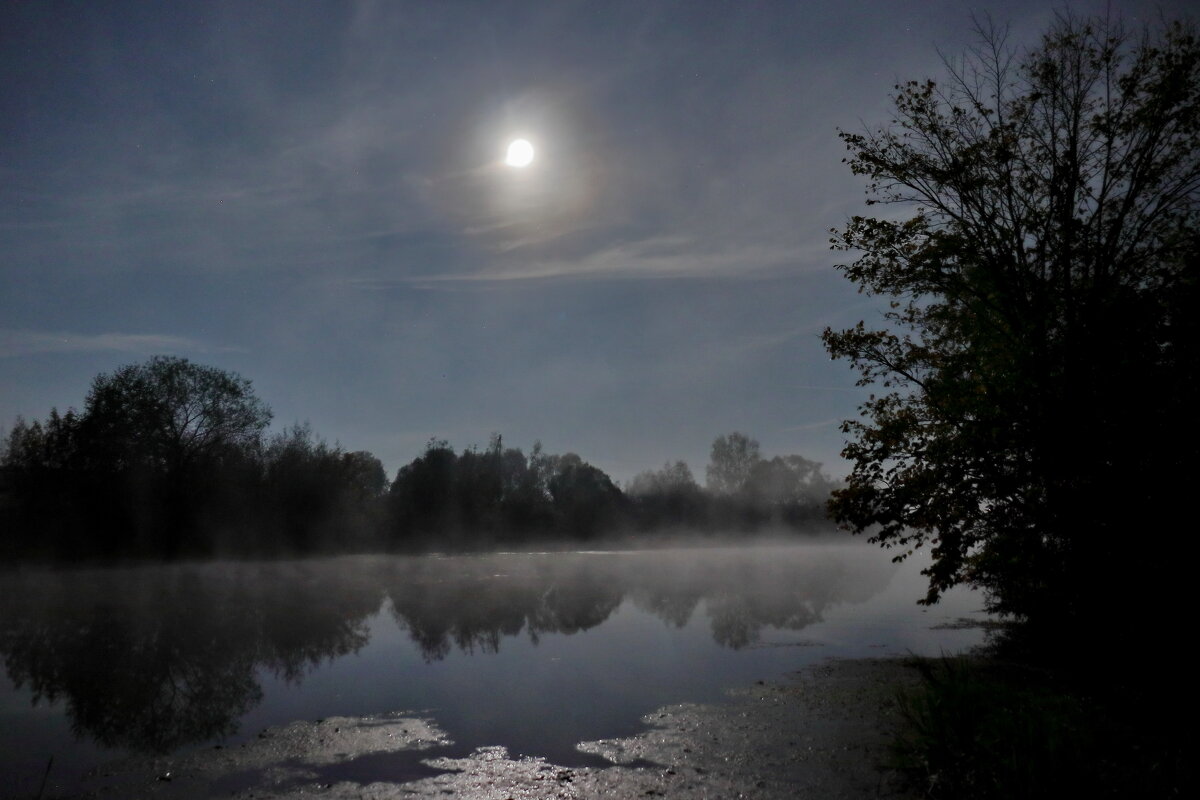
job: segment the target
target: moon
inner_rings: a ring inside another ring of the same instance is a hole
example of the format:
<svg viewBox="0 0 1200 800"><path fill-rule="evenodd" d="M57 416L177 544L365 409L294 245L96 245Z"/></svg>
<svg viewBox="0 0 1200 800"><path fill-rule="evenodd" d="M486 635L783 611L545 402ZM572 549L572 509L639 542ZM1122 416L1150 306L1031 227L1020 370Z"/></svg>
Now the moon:
<svg viewBox="0 0 1200 800"><path fill-rule="evenodd" d="M534 155L534 149L530 142L524 139L515 139L508 146L505 162L507 165L515 167L524 167L528 165L532 162Z"/></svg>

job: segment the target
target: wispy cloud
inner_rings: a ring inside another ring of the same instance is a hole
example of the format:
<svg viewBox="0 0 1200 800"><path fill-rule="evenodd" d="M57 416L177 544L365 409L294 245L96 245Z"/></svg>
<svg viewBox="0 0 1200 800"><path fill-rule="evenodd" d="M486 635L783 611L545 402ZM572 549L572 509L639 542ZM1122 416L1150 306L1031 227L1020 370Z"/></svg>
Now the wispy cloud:
<svg viewBox="0 0 1200 800"><path fill-rule="evenodd" d="M687 236L658 236L635 241L626 241L572 257L567 256L522 262L494 263L480 270L406 276L391 278L367 278L357 281L370 286L403 285L419 288L451 288L456 285L473 284L499 284L524 281L617 279L626 280L685 278L746 278L774 276L787 269L803 269L814 263L811 254L795 247L778 245L730 242L722 245Z"/></svg>
<svg viewBox="0 0 1200 800"><path fill-rule="evenodd" d="M148 334L110 333L88 334L26 330L0 329L0 359L52 353L113 352L140 354L187 351L210 351L215 349L189 338L158 334Z"/></svg>

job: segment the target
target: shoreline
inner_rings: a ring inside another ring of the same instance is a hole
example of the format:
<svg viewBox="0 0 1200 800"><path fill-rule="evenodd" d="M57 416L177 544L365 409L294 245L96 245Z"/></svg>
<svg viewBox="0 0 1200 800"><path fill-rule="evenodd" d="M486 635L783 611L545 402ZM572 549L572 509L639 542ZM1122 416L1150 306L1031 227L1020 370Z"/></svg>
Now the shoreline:
<svg viewBox="0 0 1200 800"><path fill-rule="evenodd" d="M649 729L629 737L581 743L578 750L614 762L608 767L564 767L539 758L511 758L503 747L482 747L463 758L437 757L449 740L434 722L404 713L360 719L336 718L269 729L240 747L209 749L175 757L131 759L97 769L82 797L148 797L178 800L215 797L263 800L305 797L386 799L454 796L491 799L662 796L689 798L736 797L789 798L806 795L824 798L906 797L897 774L882 767L899 718L895 700L896 690L916 686L920 677L908 658L826 660L777 679L729 691L729 701L713 705L687 703L660 708L641 718Z"/></svg>

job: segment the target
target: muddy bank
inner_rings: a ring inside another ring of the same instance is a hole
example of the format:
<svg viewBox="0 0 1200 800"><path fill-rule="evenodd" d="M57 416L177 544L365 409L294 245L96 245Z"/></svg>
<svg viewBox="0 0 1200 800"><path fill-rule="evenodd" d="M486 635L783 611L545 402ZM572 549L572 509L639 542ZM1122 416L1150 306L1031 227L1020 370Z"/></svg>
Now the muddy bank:
<svg viewBox="0 0 1200 800"><path fill-rule="evenodd" d="M449 757L449 739L432 721L408 715L362 719L334 718L271 729L244 745L161 759L135 759L98 770L90 780L87 797L210 798L398 798L459 796L500 800L507 798L671 797L856 798L900 795L896 776L878 766L885 760L888 738L896 723L895 689L917 683L917 672L898 659L828 661L782 680L732 691L730 702L711 706L686 704L662 708L643 718L649 729L633 737L582 743L578 749L596 757L596 767L564 767L535 758L512 759L503 748L481 748L464 758Z"/></svg>

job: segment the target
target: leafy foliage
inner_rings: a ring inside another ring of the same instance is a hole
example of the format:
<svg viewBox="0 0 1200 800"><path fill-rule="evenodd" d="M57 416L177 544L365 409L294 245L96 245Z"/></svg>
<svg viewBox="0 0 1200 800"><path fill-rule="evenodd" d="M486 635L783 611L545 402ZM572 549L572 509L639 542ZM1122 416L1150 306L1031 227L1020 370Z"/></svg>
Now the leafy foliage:
<svg viewBox="0 0 1200 800"><path fill-rule="evenodd" d="M220 458L227 450L256 447L272 416L268 408L254 395L249 380L217 368L194 364L185 358L157 356L142 364L124 366L111 375L97 376L84 404L85 436L91 446L102 449L107 465L121 468L144 465L174 473L186 469L206 458Z"/></svg>
<svg viewBox="0 0 1200 800"><path fill-rule="evenodd" d="M1200 199L1200 45L1193 27L1173 22L1157 34L1126 35L1116 23L1062 16L1032 50L1017 52L996 27L980 27L980 45L949 67L946 82L910 81L896 86L893 124L863 133L843 132L852 171L868 178L868 202L914 208L909 216L856 217L833 239L835 248L858 256L838 268L864 292L889 298L884 327L824 331L829 353L852 362L863 384L881 387L842 428L851 438L843 454L855 465L846 487L835 493L830 510L839 521L889 547L932 546L928 603L961 581L987 588L993 609L1045 623L1109 620L1125 611L1113 585L1140 590L1175 573L1166 550L1126 547L1125 538L1140 526L1172 525L1197 457L1194 410L1197 398L1196 277Z"/></svg>

